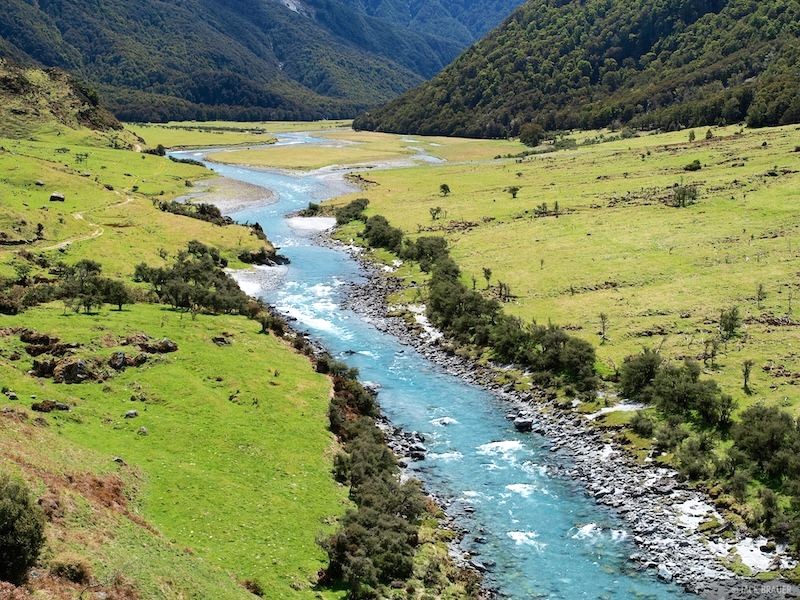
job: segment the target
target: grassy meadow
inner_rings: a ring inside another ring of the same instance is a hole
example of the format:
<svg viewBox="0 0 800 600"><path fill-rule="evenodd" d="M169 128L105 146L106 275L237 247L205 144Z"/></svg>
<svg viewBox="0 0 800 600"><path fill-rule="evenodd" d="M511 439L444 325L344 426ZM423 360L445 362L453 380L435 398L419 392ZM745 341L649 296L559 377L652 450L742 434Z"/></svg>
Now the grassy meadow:
<svg viewBox="0 0 800 600"><path fill-rule="evenodd" d="M26 375L31 363L16 335L0 336L0 371L4 385L17 393L25 406L31 397L65 402L72 410L44 416L47 427L27 430L41 440L38 451L26 446L24 430L0 436L4 466L17 467L15 456L25 456L21 470L27 475L44 471L46 488L59 487L50 480L56 476L122 478L129 512L145 523L111 517L91 500L67 513L71 531L52 550L80 552L80 539L95 536L93 515L110 520L111 538L119 553L100 547L102 571L127 573L145 597L245 597L235 582L251 578L281 597L304 597L326 558L315 539L329 528L346 505L346 493L329 475L334 440L326 427L330 384L326 377L314 373L307 359L273 336L258 335L258 324L240 317L198 315L195 320L157 305L134 305L120 312L107 309L92 315L65 313L60 304L38 307L18 316L2 318L5 327L24 326L81 344L76 357L108 359L114 351L137 352L135 348L121 344L125 337L143 332L155 338L167 337L178 344L178 352L154 357L142 367L131 367L101 383L66 385ZM127 546L131 537L147 536L146 526L157 531L154 542ZM62 450L57 457L49 457L52 438ZM217 346L211 338L225 335L231 345ZM170 572L166 560L178 562L182 571ZM138 418L123 418L128 410L138 410ZM191 571L202 564L204 571L197 579ZM3 430L23 427L0 421ZM127 465L119 466L111 458L120 456ZM10 360L16 350L24 358Z"/></svg>
<svg viewBox="0 0 800 600"><path fill-rule="evenodd" d="M758 399L800 411L796 383L800 380L798 278L800 263L797 207L800 178L800 133L795 126L759 130L713 129L713 139L705 140L706 129L696 131L697 141L688 142L689 131L634 137L515 159L462 162L369 172L370 187L339 202L362 196L370 199L368 214L380 214L408 233L445 235L469 285L475 277L477 289L487 288L482 269L491 268L490 287L495 288L500 281L509 284L514 297L505 310L528 320L559 323L597 345L601 370L611 372L625 357L645 346L661 347L669 356L702 358L706 341L716 335L720 310L737 305L744 320L741 335L720 348L719 356L705 367L743 407ZM697 185L698 202L682 209L670 206L676 184ZM756 362L749 396L742 391L742 364L748 358ZM600 313L608 315L608 340L600 346ZM702 167L697 172L683 169L697 159ZM453 190L445 198L439 191L444 182ZM432 207L444 211L436 221L431 218ZM594 132L576 136L577 141L601 135ZM767 297L757 301L758 285ZM513 199L510 187L520 188Z"/></svg>
<svg viewBox="0 0 800 600"><path fill-rule="evenodd" d="M315 373L310 361L277 337L259 335L259 325L240 316L183 315L160 305L132 304L120 312L105 307L95 314L76 314L58 302L33 308L15 316L0 315L0 384L19 399L0 398L0 467L23 477L37 494L57 497L62 515L48 523L48 542L41 564L65 553L87 559L97 580L109 591L130 584L142 598L248 598L243 581L257 581L271 597L341 597L341 592L311 590L318 571L327 563L317 537L331 531L348 504L346 490L334 482L331 472L335 441L328 428L329 379ZM166 264L193 239L219 248L232 267L243 267L236 255L263 245L245 226L220 226L163 212L153 206L153 200L173 199L191 192L195 182L211 174L202 168L114 146L136 146L126 131L102 133L54 124L20 123L19 135L0 139L0 230L7 241L28 240L22 245L0 245L0 276L14 279L19 264L32 266L31 277L49 278L48 270L23 257L19 251L69 265L85 258L100 262L106 275L130 281L136 263ZM119 345L126 336L139 332L176 341L179 352L153 358L142 367L126 369L102 383L66 385L28 375L32 363L13 329L22 326L80 344L76 356L104 361L115 351L133 351ZM33 401L54 400L67 403L72 410L44 415L29 410ZM62 597L79 597L79 585L71 591L58 584ZM232 344L220 347L212 342L214 336L226 336ZM206 132L196 131L197 138L180 140L203 145ZM64 193L66 202L50 202L52 192ZM138 410L138 418L124 419L128 410Z"/></svg>

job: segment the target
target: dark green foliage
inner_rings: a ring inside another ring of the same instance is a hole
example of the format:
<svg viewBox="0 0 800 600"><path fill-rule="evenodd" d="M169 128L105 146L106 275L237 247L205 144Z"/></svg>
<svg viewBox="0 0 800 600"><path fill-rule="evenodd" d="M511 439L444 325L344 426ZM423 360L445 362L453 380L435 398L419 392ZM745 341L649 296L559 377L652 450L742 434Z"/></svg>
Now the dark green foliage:
<svg viewBox="0 0 800 600"><path fill-rule="evenodd" d="M417 261L424 272L429 272L436 262L448 254L447 243L446 239L441 237L427 236L422 236L413 241L406 241L401 253L401 258Z"/></svg>
<svg viewBox="0 0 800 600"><path fill-rule="evenodd" d="M726 427L730 422L730 417L735 406L732 397L722 393L715 381L708 379L700 379L701 371L700 365L694 361L688 360L681 365L666 364L661 367L653 380L649 390L649 396L652 402L665 414L687 419L693 419L708 427Z"/></svg>
<svg viewBox="0 0 800 600"><path fill-rule="evenodd" d="M554 326L526 325L518 319L502 314L496 300L486 298L478 292L467 288L460 280L460 271L449 256L443 256L434 266L429 286L428 315L434 325L461 343L491 347L497 359L505 362L514 363L537 372L547 378L562 376L582 391L589 391L595 388L597 383L594 371L595 355L593 347L583 340L569 335L561 328Z"/></svg>
<svg viewBox="0 0 800 600"><path fill-rule="evenodd" d="M155 293L161 301L170 304L176 309L196 311L200 310L216 313L248 313L251 302L235 281L224 271L227 261L221 257L218 250L193 240L188 246L188 250L180 253L170 267L151 267L143 263L136 266L134 276L136 281L150 283Z"/></svg>
<svg viewBox="0 0 800 600"><path fill-rule="evenodd" d="M719 325L720 333L720 337L725 341L729 340L737 335L742 323L742 320L737 306L734 306L728 309L723 309L720 314L720 321Z"/></svg>
<svg viewBox="0 0 800 600"><path fill-rule="evenodd" d="M13 480L5 473L0 473L0 580L18 584L22 583L28 570L35 562L45 541L44 517L39 507L35 504L26 488L21 482Z"/></svg>
<svg viewBox="0 0 800 600"><path fill-rule="evenodd" d="M645 347L640 354L626 357L620 369L620 392L624 398L633 401L642 401L646 399L649 393L649 388L663 363L663 359L658 351Z"/></svg>
<svg viewBox="0 0 800 600"><path fill-rule="evenodd" d="M620 391L623 397L640 402L652 403L660 409L662 413L676 420L693 420L706 427L725 429L730 425L731 417L735 404L731 396L723 394L715 381L708 379L701 379L701 367L697 362L690 360L678 365L665 362L657 351L646 348L640 354L627 357L620 369Z"/></svg>
<svg viewBox="0 0 800 600"><path fill-rule="evenodd" d="M790 466L791 472L796 476L800 475L800 464L796 458L800 450L800 431L794 418L786 412L774 407L768 407L761 405L754 405L743 412L732 431L735 447L755 463L758 472L770 478L781 477Z"/></svg>
<svg viewBox="0 0 800 600"><path fill-rule="evenodd" d="M385 106L358 117L355 128L405 133L456 135L493 138L519 135L525 123L537 122L546 130L591 129L625 122L634 127L671 129L746 121L752 127L800 122L800 47L797 43L800 0L593 0L573 1L529 0L500 27L429 82Z"/></svg>
<svg viewBox="0 0 800 600"><path fill-rule="evenodd" d="M325 577L329 582L340 582L346 585L352 598L378 598L380 588L397 580L403 581L411 577L420 518L425 509L425 497L416 481L399 482L397 461L373 419L378 412L374 396L357 381L358 372L327 356L317 358L317 371L332 374L334 394L329 411L331 428L344 444L345 452L336 456L334 463L334 474L338 481L350 487L350 496L357 508L346 513L335 533L320 542L330 558Z"/></svg>
<svg viewBox="0 0 800 600"><path fill-rule="evenodd" d="M521 142L527 146L534 147L540 144L544 137L544 129L539 123L527 123L520 128L519 138Z"/></svg>
<svg viewBox="0 0 800 600"><path fill-rule="evenodd" d="M366 226L363 235L368 241L371 247L384 248L394 252L398 252L403 238L403 233L400 229L390 226L385 217L376 215L369 218L366 222Z"/></svg>
<svg viewBox="0 0 800 600"><path fill-rule="evenodd" d="M351 201L346 205L335 210L335 215L338 225L343 225L355 220L363 220L363 212L370 202L367 199L361 198Z"/></svg>
<svg viewBox="0 0 800 600"><path fill-rule="evenodd" d="M173 201L164 201L154 200L154 205L162 211L197 219L221 226L232 225L234 222L232 218L223 215L218 207L212 204L204 203L197 203Z"/></svg>
<svg viewBox="0 0 800 600"><path fill-rule="evenodd" d="M688 478L696 480L708 478L714 473L715 463L713 452L714 444L714 439L707 433L705 432L695 436L691 436L684 440L676 452L676 456L681 473Z"/></svg>
<svg viewBox="0 0 800 600"><path fill-rule="evenodd" d="M693 172L698 171L702 169L702 165L700 161L696 159L695 160L685 166L683 170Z"/></svg>
<svg viewBox="0 0 800 600"><path fill-rule="evenodd" d="M473 40L498 22L522 0L469 1L457 3L434 2L411 5L401 0L375 3L358 0L303 0L298 15L281 2L257 0L186 0L179 2L109 0L93 3L77 0L32 3L25 0L5 1L0 29L0 53L70 70L97 84L115 112L124 119L138 121L233 119L238 120L287 119L291 120L345 117L391 98L438 72ZM97 97L87 90L88 99Z"/></svg>
<svg viewBox="0 0 800 600"><path fill-rule="evenodd" d="M651 438L654 432L655 423L647 414L642 411L637 411L630 422L631 429L637 434L645 438Z"/></svg>
<svg viewBox="0 0 800 600"><path fill-rule="evenodd" d="M132 294L122 281L103 277L101 265L95 261L84 259L73 265L62 265L57 269L61 280L57 294L76 311L83 309L86 313L107 303L115 304L121 311L123 305L133 302ZM49 299L49 294L45 294L42 301Z"/></svg>

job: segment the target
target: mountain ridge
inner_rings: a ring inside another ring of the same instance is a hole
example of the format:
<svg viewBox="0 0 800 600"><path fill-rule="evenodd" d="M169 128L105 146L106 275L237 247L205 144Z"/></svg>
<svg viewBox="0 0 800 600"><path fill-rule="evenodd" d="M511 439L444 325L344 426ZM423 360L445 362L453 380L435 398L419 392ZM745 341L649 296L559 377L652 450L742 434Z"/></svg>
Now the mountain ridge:
<svg viewBox="0 0 800 600"><path fill-rule="evenodd" d="M668 128L747 121L752 125L772 125L800 121L800 50L797 45L800 4L797 0L754 2L750 0L664 0L576 1L528 0L497 29L464 53L435 78L385 106L357 117L356 128L402 133L437 134L489 137L516 136L526 122L538 122L547 129L595 128L625 123L644 128Z"/></svg>
<svg viewBox="0 0 800 600"><path fill-rule="evenodd" d="M96 86L117 116L127 120L212 119L307 119L352 117L360 111L390 99L419 84L449 63L474 37L497 22L522 0L491 0L492 10L478 20L480 27L461 25L458 14L472 24L479 1L463 0L457 4L459 11L434 11L422 21L439 19L430 31L415 31L411 21L391 21L415 2L411 0L388 0L369 9L362 0L180 0L169 4L158 0L83 2L76 0L54 0L32 4L24 0L5 0L6 13L0 20L0 56L31 65L56 67L72 72Z"/></svg>

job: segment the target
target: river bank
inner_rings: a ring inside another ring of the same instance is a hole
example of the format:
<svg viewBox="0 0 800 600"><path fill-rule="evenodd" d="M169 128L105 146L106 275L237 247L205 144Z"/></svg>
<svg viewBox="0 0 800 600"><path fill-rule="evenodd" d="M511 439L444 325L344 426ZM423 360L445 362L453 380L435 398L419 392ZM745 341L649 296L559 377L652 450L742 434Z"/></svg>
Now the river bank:
<svg viewBox="0 0 800 600"><path fill-rule="evenodd" d="M590 426L588 417L562 407L542 390L520 393L511 386L496 383L497 366L485 366L455 354L442 343L442 335L429 326L420 307L406 307L408 319L396 315L399 307L389 307L388 297L400 289L400 284L385 267L370 261L362 249L342 244L324 233L317 241L348 252L362 266L368 280L363 284L349 284L343 306L370 320L375 327L398 338L447 372L488 391L509 405L507 416L519 431L531 431L548 438L551 452L561 454L565 460L549 471L552 475L578 481L596 502L613 510L627 525L636 549L628 558L642 568L653 570L661 580L676 582L689 592L711 599L734 598L745 600L765 597L784 598L796 597L800 589L787 583L744 577L733 570L744 565L756 574L794 567L795 562L781 545L772 550L765 538L752 538L724 518L707 494L682 482L677 472L648 462L639 463L626 451L603 439L598 429ZM415 460L424 449L414 439L401 450L409 460Z"/></svg>

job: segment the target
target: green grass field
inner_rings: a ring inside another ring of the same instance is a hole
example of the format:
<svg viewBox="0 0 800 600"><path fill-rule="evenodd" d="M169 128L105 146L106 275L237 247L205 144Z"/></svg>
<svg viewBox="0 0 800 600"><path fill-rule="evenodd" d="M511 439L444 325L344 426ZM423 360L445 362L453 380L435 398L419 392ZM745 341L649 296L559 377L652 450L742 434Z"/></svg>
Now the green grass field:
<svg viewBox="0 0 800 600"><path fill-rule="evenodd" d="M795 126L763 130L716 129L712 140L705 141L705 130L697 130L698 141L688 143L688 131L636 137L518 159L462 163L370 172L368 178L376 184L337 203L361 196L371 199L367 214L381 214L409 234L445 234L468 283L474 275L478 288L484 288L483 267L492 269L491 286L508 282L515 297L505 310L527 319L561 324L599 345L600 313L609 315L609 341L598 347L602 370L609 371L644 346L660 346L671 357L702 357L705 341L716 334L720 309L738 305L745 320L741 335L724 346L710 374L744 406L758 400L794 408L800 415L800 397L795 384L800 378L800 325L794 323L800 303L797 274L800 261L797 206L800 163L800 134ZM698 185L699 202L683 209L666 205L676 183ZM749 397L742 390L742 363L749 358L756 361ZM763 284L767 297L760 306L755 295L759 284ZM683 168L696 159L703 165L701 171L689 172ZM441 206L445 215L434 222L429 209ZM438 192L441 183L447 183L453 192L445 198ZM550 216L536 216L535 210L546 202ZM519 187L516 200L507 189ZM783 323L773 317L790 317ZM559 216L552 214L558 202Z"/></svg>
<svg viewBox="0 0 800 600"><path fill-rule="evenodd" d="M2 320L6 327L23 326L58 335L62 340L82 344L76 356L108 358L114 351L137 352L120 341L141 331L155 338L168 337L180 346L177 353L153 357L146 365L119 373L104 382L75 385L58 384L27 375L31 360L15 335L0 337L0 371L4 385L17 393L22 401L3 404L27 409L31 396L70 403L72 411L47 415L47 435L56 438L66 457L85 454L92 458L55 466L79 477L87 473L117 473L130 482L131 510L159 531L158 540L184 563L203 562L209 571L206 577L228 583L224 598L241 596L232 582L252 578L280 597L304 597L326 557L315 541L346 506L345 493L330 477L330 456L334 441L328 430L326 416L331 384L326 377L314 373L308 361L276 337L257 335L258 325L241 317L199 316L195 319L155 305L137 305L120 312L105 309L99 315L65 314L60 305L48 305ZM130 562L138 563L137 585L146 598L160 595L147 561L160 565L148 543L128 549L141 557L121 555L103 564L103 570L123 569ZM209 597L198 589L187 564L183 575L171 574L173 591ZM80 523L80 509L70 515L80 532L93 528L92 521ZM117 524L131 535L146 535L131 522ZM224 334L231 340L230 346L217 346L211 339ZM110 459L118 455L131 466L119 467ZM138 410L139 418L124 419L125 411ZM17 448L17 452L46 453L44 444L39 451ZM21 443L2 435L3 444ZM15 350L24 358L8 360ZM146 436L136 434L141 426L148 429ZM126 542L119 541L117 548L125 551Z"/></svg>

